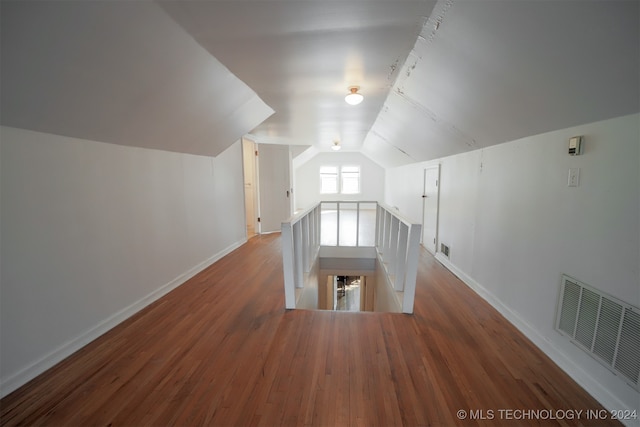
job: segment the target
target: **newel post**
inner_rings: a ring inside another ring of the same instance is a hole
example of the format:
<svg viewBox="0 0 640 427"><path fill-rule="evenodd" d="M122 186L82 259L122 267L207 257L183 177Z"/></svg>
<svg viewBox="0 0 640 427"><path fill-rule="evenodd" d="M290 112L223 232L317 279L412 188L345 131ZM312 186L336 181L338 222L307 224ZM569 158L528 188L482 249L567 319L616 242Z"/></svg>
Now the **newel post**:
<svg viewBox="0 0 640 427"><path fill-rule="evenodd" d="M281 230L282 251L283 257L283 269L285 293L285 309L295 309L295 290L294 267L294 250L292 225L289 221L285 223L282 223Z"/></svg>
<svg viewBox="0 0 640 427"><path fill-rule="evenodd" d="M420 250L421 224L411 224L409 231L409 239L407 251L406 271L405 280L405 285L403 297L402 309L403 313L412 314L413 312L417 275L417 270Z"/></svg>

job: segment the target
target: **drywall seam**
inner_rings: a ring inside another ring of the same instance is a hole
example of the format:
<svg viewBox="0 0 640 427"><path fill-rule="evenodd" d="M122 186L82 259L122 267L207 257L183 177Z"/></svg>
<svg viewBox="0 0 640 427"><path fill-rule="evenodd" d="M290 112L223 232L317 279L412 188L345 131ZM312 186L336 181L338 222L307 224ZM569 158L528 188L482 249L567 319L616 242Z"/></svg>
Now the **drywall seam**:
<svg viewBox="0 0 640 427"><path fill-rule="evenodd" d="M567 355L542 336L515 312L510 309L484 287L453 264L441 253L437 253L435 258L460 279L464 283L493 307L549 357L564 371L608 410L623 411L637 412L637 408L633 408L626 405L603 387L585 371L580 368L569 359ZM640 426L639 420L619 420L628 426Z"/></svg>
<svg viewBox="0 0 640 427"><path fill-rule="evenodd" d="M243 238L198 264L162 286L125 308L115 313L95 326L86 331L74 339L70 340L31 364L0 382L0 398L2 398L71 355L116 326L181 285L209 266L222 258L245 243L247 239Z"/></svg>

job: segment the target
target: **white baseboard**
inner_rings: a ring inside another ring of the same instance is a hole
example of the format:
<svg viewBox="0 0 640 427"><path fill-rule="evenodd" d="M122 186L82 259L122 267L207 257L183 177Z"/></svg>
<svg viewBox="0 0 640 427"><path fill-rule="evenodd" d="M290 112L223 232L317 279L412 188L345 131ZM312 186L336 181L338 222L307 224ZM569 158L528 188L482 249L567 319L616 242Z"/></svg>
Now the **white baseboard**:
<svg viewBox="0 0 640 427"><path fill-rule="evenodd" d="M638 408L634 408L627 406L597 381L587 372L575 365L568 356L537 332L531 325L510 309L489 291L472 278L458 268L445 256L438 252L435 257L440 262L448 269L505 317L511 323L559 366L564 371L608 410L625 410L638 412ZM638 420L621 421L628 426L639 426Z"/></svg>
<svg viewBox="0 0 640 427"><path fill-rule="evenodd" d="M0 384L0 398L4 397L26 383L47 370L130 317L184 283L209 266L242 245L247 242L246 238L236 242L193 267L169 282L123 309L117 312L72 340L68 341L18 372L3 380Z"/></svg>

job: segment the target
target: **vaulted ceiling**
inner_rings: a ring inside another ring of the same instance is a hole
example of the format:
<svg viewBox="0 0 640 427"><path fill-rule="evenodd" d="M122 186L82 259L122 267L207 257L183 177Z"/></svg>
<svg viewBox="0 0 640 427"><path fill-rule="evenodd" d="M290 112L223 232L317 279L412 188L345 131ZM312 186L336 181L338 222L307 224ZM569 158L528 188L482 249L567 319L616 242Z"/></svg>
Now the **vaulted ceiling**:
<svg viewBox="0 0 640 427"><path fill-rule="evenodd" d="M199 45L155 3L142 1L3 1L0 12L1 83L0 114L3 125L111 143L172 151L215 156L274 112L256 93Z"/></svg>
<svg viewBox="0 0 640 427"><path fill-rule="evenodd" d="M640 10L638 1L479 1L440 1L424 27L370 132L362 150L371 157L388 165L427 160L509 141L549 131L638 112L640 101Z"/></svg>
<svg viewBox="0 0 640 427"><path fill-rule="evenodd" d="M112 143L215 156L245 134L259 142L295 145L311 154L329 150L334 140L340 140L344 151L359 151L386 167L437 158L557 129L640 111L640 2L626 1L350 0L133 1L1 1L0 15L0 121L4 125ZM347 105L343 99L351 85L357 85L366 99L358 106Z"/></svg>

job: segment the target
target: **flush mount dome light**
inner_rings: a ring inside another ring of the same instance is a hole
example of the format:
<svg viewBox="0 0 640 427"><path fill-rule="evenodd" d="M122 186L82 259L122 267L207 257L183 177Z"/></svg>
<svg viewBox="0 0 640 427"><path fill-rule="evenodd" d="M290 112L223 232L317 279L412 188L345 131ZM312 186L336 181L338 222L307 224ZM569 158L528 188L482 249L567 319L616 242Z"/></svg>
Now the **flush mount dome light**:
<svg viewBox="0 0 640 427"><path fill-rule="evenodd" d="M363 95L359 93L358 94L359 87L357 86L353 86L349 88L350 93L345 96L345 100L348 104L352 105L356 105L360 104L363 100Z"/></svg>
<svg viewBox="0 0 640 427"><path fill-rule="evenodd" d="M334 141L332 147L331 145L332 150L337 151L339 151L341 148L340 141L336 141L338 140Z"/></svg>

